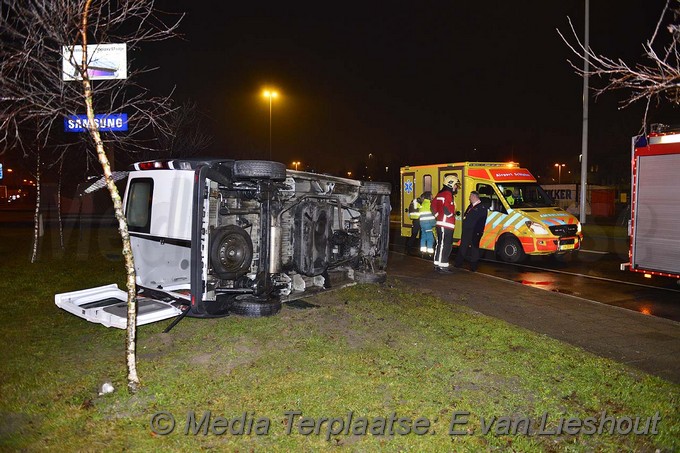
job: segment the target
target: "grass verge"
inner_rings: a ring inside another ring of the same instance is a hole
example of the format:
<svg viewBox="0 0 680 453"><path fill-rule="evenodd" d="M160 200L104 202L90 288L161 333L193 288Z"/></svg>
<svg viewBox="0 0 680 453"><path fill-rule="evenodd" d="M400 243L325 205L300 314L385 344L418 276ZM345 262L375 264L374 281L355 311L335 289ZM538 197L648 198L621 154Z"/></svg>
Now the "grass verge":
<svg viewBox="0 0 680 453"><path fill-rule="evenodd" d="M40 263L28 264L29 229L7 229L0 234L3 279L0 286L3 301L0 362L0 448L15 450L193 450L205 449L271 451L327 450L343 446L350 450L474 451L487 450L542 451L672 451L680 448L680 387L543 336L419 292L395 279L382 286L358 285L305 300L313 307L301 310L287 305L278 316L261 319L228 318L208 320L185 319L170 334L163 334L164 322L138 328L139 371L144 387L133 397L125 392L124 332L90 324L54 307L53 293L123 281L122 262L116 258L116 239L113 230L92 230L81 239L73 235L64 256L46 238ZM639 430L658 413L655 435L610 434L607 422L602 433L572 435L559 426L562 420L591 418L596 429L602 416L618 419L622 431L639 416ZM175 429L165 436L154 433L149 422L158 411L174 416ZM318 433L304 434L303 416L318 425ZM98 386L110 380L117 391L98 396ZM372 435L371 430L384 433L393 413L397 419L391 435ZM454 412L462 422L452 428L464 434L449 435ZM242 435L243 421L252 433ZM414 433L417 418L419 425L423 435ZM331 434L342 426L348 431ZM363 436L364 417L368 425Z"/></svg>

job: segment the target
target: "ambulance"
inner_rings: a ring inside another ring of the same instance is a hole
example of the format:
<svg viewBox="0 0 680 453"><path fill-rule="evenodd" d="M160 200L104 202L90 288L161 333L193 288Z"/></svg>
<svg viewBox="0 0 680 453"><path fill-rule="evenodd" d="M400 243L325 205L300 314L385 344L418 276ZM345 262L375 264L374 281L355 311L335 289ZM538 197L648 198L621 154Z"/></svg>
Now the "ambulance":
<svg viewBox="0 0 680 453"><path fill-rule="evenodd" d="M408 215L408 207L412 200L430 190L434 197L441 188L445 177L452 174L458 177L462 185L454 197L456 209L456 227L454 231L454 247L460 243L462 215L469 203L469 192L478 191L482 203L489 209L484 233L479 248L495 252L503 261L513 263L521 262L529 255L554 255L557 259L566 260L581 247L583 236L580 223L574 216L557 206L529 171L516 163L486 162L462 162L415 166L408 166L400 168L401 186L401 236L410 237L412 222Z"/></svg>

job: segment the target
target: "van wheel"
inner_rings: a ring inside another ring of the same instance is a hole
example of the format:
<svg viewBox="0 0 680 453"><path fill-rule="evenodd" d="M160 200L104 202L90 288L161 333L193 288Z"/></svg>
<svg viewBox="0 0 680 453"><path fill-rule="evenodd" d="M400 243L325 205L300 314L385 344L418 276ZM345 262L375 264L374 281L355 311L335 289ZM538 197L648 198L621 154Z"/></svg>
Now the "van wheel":
<svg viewBox="0 0 680 453"><path fill-rule="evenodd" d="M280 300L262 300L249 295L236 296L238 297L231 303L230 312L237 315L254 318L274 315L280 311L282 305Z"/></svg>
<svg viewBox="0 0 680 453"><path fill-rule="evenodd" d="M250 269L253 253L253 247L251 238L245 230L235 225L230 225L215 229L212 234L211 238L210 255L210 261L215 274L222 279L229 280L233 280L247 273Z"/></svg>
<svg viewBox="0 0 680 453"><path fill-rule="evenodd" d="M239 160L234 162L233 171L234 177L237 179L263 178L278 181L282 181L286 179L286 168L284 164L279 162L254 160Z"/></svg>
<svg viewBox="0 0 680 453"><path fill-rule="evenodd" d="M525 260L526 256L521 244L518 239L513 236L508 236L502 239L498 249L498 253L502 261L510 263L519 263Z"/></svg>

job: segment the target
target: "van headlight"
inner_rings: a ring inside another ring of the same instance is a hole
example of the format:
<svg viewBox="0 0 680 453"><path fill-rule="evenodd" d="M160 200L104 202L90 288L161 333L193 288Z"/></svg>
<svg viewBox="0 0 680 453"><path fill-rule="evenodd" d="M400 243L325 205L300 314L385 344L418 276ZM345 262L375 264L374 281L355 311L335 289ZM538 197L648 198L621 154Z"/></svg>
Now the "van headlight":
<svg viewBox="0 0 680 453"><path fill-rule="evenodd" d="M525 223L530 230L535 234L540 235L548 235L549 231L541 224L537 222L530 221L526 221Z"/></svg>

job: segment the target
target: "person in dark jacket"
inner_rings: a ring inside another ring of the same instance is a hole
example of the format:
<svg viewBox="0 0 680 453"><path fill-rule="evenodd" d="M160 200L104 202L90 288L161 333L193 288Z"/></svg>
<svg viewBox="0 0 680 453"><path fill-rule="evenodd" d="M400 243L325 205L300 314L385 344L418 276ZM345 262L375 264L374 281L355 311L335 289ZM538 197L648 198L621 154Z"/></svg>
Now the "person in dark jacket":
<svg viewBox="0 0 680 453"><path fill-rule="evenodd" d="M454 263L454 267L461 267L467 258L470 263L470 269L473 273L477 270L480 252L479 247L480 241L484 231L487 215L487 208L481 203L478 191L471 191L469 198L469 204L463 216L461 241Z"/></svg>

